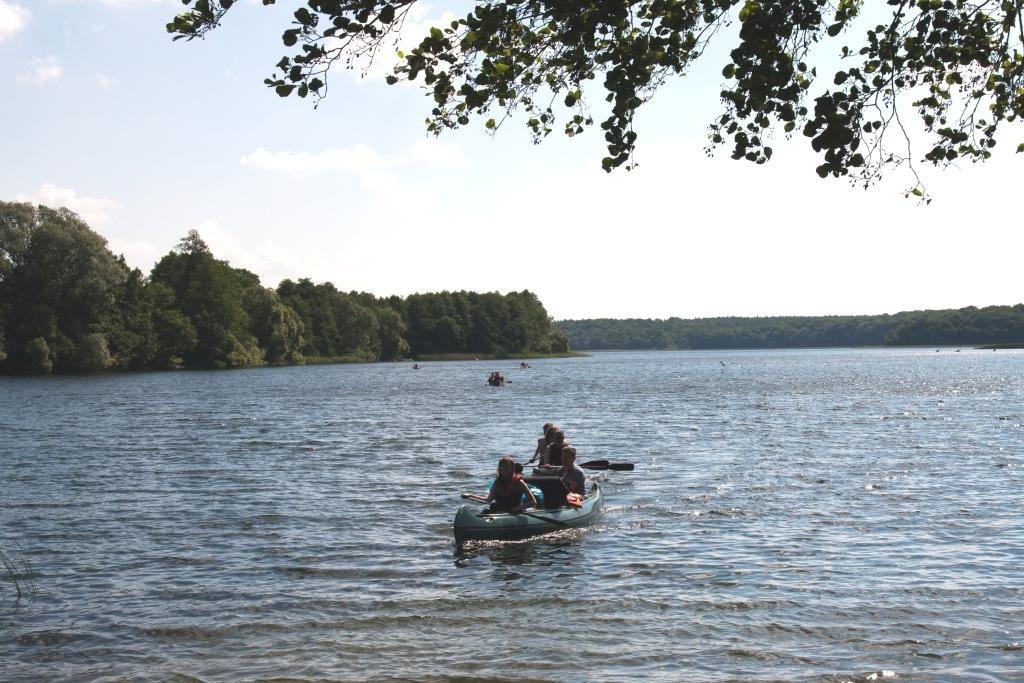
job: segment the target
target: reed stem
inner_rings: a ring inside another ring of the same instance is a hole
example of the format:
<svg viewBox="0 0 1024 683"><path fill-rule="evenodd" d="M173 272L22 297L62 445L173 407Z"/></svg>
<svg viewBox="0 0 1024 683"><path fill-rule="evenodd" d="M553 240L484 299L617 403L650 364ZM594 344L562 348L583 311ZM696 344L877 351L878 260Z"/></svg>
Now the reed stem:
<svg viewBox="0 0 1024 683"><path fill-rule="evenodd" d="M28 560L22 555L12 559L0 549L0 566L3 570L0 574L0 579L6 578L12 584L19 600L27 594L33 598L37 593L37 587L33 570ZM0 580L0 593L2 593L4 581ZM20 560L21 568L17 566Z"/></svg>

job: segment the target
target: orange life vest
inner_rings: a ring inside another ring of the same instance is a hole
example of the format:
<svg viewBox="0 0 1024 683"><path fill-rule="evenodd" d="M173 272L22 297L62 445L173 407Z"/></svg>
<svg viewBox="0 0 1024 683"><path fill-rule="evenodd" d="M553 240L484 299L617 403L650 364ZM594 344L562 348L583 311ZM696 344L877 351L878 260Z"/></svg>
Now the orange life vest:
<svg viewBox="0 0 1024 683"><path fill-rule="evenodd" d="M507 482L503 482L497 477L492 484L492 491L494 495L494 499L492 505L495 509L506 511L512 510L521 504L522 488L522 477L518 474L514 474Z"/></svg>
<svg viewBox="0 0 1024 683"><path fill-rule="evenodd" d="M503 483L500 478L496 478L493 484L494 490L496 495L502 495L506 496L518 491L521 492L522 488L519 482L523 481L521 474L514 474L507 482Z"/></svg>

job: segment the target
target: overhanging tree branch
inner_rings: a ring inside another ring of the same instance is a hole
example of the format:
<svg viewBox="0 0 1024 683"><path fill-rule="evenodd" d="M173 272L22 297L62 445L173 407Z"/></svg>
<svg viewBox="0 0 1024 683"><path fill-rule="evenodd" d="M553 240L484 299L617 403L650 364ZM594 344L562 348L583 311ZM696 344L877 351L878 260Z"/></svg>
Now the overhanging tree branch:
<svg viewBox="0 0 1024 683"><path fill-rule="evenodd" d="M841 46L840 56L856 64L835 73L830 86L807 103L819 73L809 59L812 45L849 31L865 12L863 0L583 0L495 0L476 3L465 16L428 32L394 69L387 82L421 81L434 103L426 124L431 133L464 126L477 117L492 132L517 111L522 111L536 142L549 134L564 111L566 135L576 136L595 123L588 100L600 91L608 108L601 124L608 152L601 165L607 170L630 164L637 137L633 127L635 112L674 76L682 77L729 22L739 21L738 41L722 71L724 112L711 123L708 152L729 141L732 157L762 164L772 158L772 148L766 144L777 124L788 135L799 127L822 159L816 170L821 177L846 176L870 185L886 167L908 163L915 178L914 194L922 194L913 151L895 152L883 140L894 122L908 142L912 138L897 109L912 104L930 141L922 160L941 167L963 157L976 161L990 158L1000 124L1024 116L1024 0L889 0L882 9L891 19L866 30L861 45ZM306 0L282 35L283 44L297 52L281 59L265 83L282 96L325 97L329 73L340 60L349 69L371 62L385 44L396 43L415 0ZM203 38L221 23L234 0L183 0L190 7L166 26L175 39Z"/></svg>

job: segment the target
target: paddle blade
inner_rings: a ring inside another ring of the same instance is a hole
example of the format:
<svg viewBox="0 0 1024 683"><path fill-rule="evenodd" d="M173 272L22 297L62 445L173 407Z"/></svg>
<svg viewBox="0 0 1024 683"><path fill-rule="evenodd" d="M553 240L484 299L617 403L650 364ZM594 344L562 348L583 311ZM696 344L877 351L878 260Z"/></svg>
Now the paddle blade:
<svg viewBox="0 0 1024 683"><path fill-rule="evenodd" d="M596 470L630 471L634 470L634 463L610 463L606 460L598 460L581 464L580 467L585 469Z"/></svg>

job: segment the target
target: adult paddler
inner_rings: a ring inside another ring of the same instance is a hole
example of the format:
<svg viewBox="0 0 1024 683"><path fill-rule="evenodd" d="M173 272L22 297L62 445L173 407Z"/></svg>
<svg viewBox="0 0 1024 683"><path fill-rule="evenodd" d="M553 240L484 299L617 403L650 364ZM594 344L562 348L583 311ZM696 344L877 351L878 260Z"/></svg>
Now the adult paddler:
<svg viewBox="0 0 1024 683"><path fill-rule="evenodd" d="M547 453L542 457L541 464L545 466L556 467L562 465L562 451L565 444L565 433L559 428L555 427L550 431L548 441L549 441Z"/></svg>

